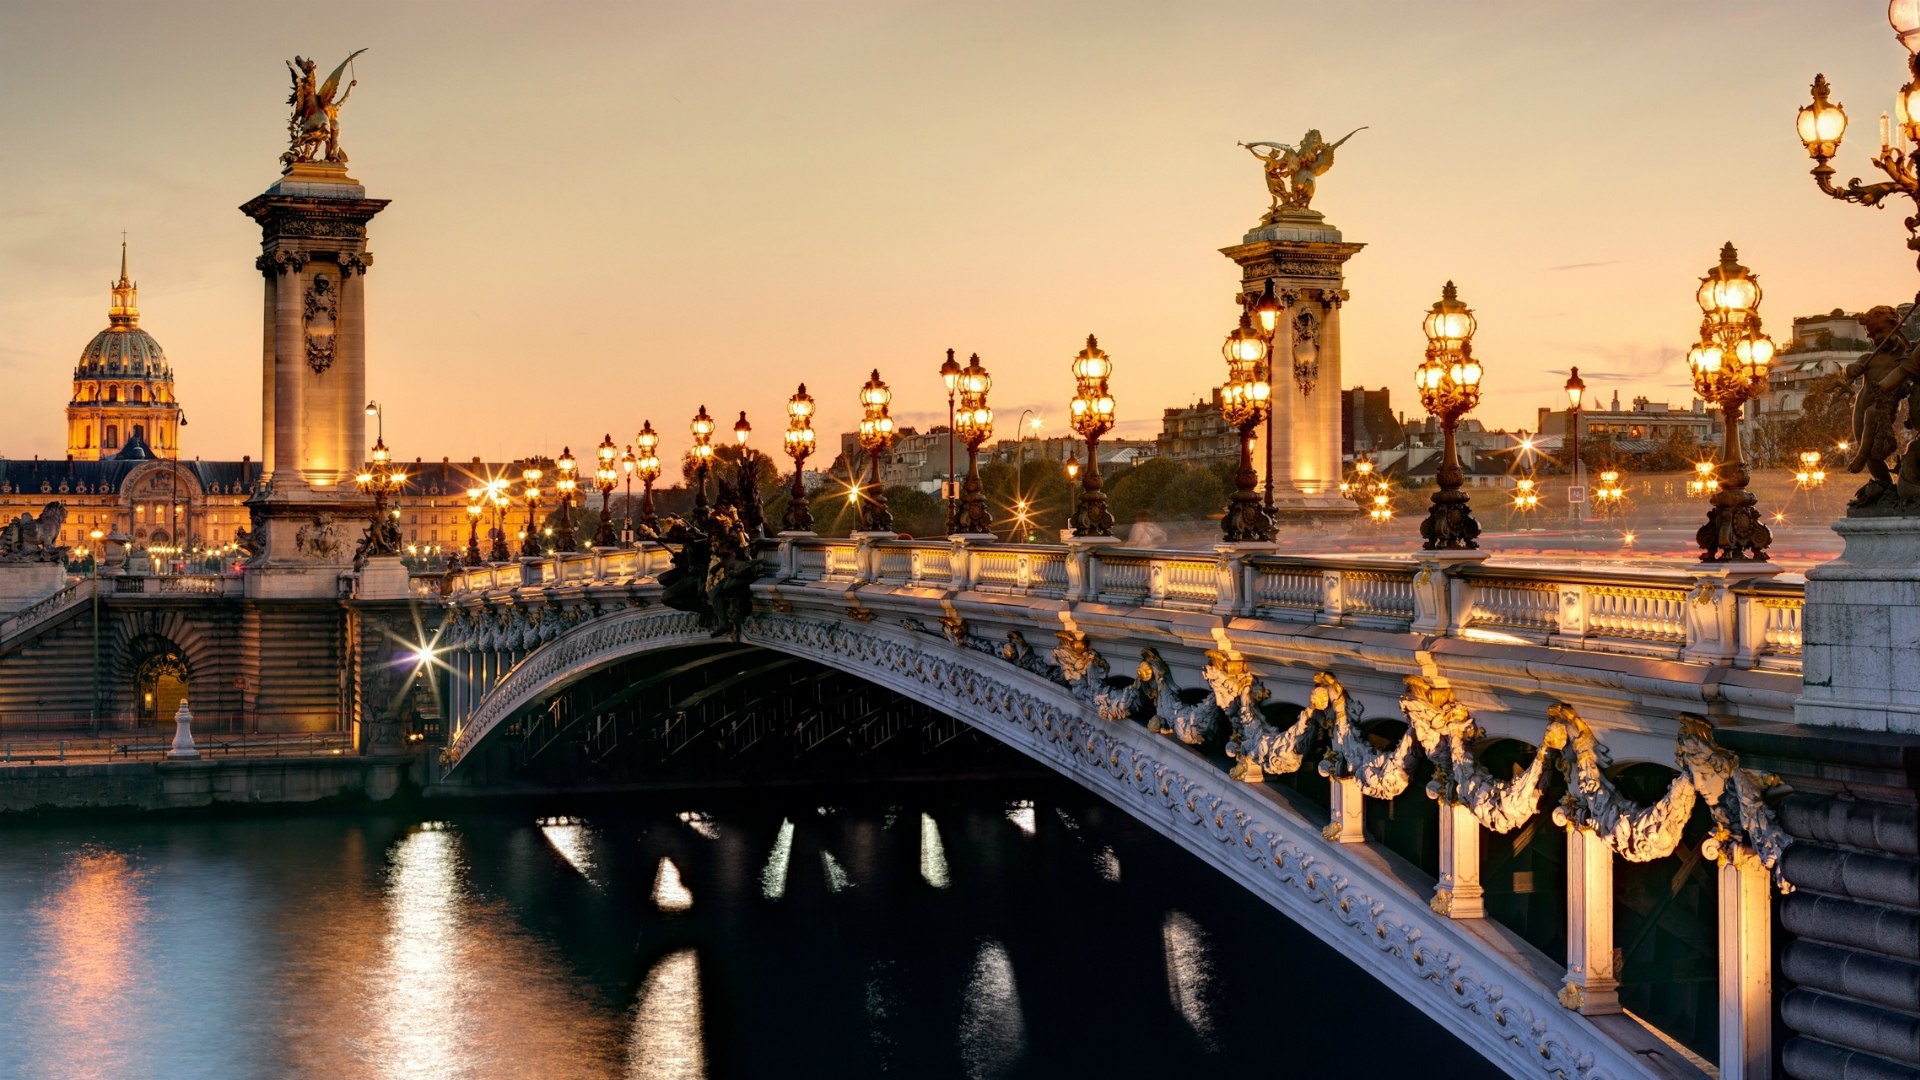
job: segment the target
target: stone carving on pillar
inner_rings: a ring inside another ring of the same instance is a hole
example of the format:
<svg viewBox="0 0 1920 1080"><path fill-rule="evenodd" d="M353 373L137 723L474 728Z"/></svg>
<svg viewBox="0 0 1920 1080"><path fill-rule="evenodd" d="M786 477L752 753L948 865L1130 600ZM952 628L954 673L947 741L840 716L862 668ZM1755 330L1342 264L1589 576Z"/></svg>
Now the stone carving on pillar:
<svg viewBox="0 0 1920 1080"><path fill-rule="evenodd" d="M1295 382L1303 395L1311 395L1319 374L1318 353L1318 336L1320 317L1309 308L1303 308L1294 313L1292 330L1292 369Z"/></svg>
<svg viewBox="0 0 1920 1080"><path fill-rule="evenodd" d="M373 261L373 255L369 252L341 252L336 257L342 276L348 278L357 274L364 276Z"/></svg>
<svg viewBox="0 0 1920 1080"><path fill-rule="evenodd" d="M286 102L291 108L288 124L289 146L280 159L283 165L318 161L344 166L349 159L339 144L339 111L358 80L350 77L344 92L339 83L355 58L367 50L361 49L352 53L335 68L323 83L316 80L316 61L299 55L287 63L291 81L291 92Z"/></svg>
<svg viewBox="0 0 1920 1080"><path fill-rule="evenodd" d="M315 374L322 374L332 367L335 355L335 331L339 310L339 292L332 280L324 274L315 274L304 293L304 326L306 361Z"/></svg>
<svg viewBox="0 0 1920 1080"><path fill-rule="evenodd" d="M1781 874L1781 858L1792 839L1780 828L1768 800L1783 797L1789 790L1776 775L1756 773L1740 767L1738 756L1716 744L1710 722L1696 714L1679 714L1681 729L1676 748L1676 763L1709 812L1714 827L1702 846L1702 855L1720 865L1757 866L1769 874L1781 893L1794 890Z"/></svg>
<svg viewBox="0 0 1920 1080"><path fill-rule="evenodd" d="M1410 783L1415 754L1419 747L1411 727L1396 745L1386 750L1375 750L1361 732L1355 721L1365 714L1359 702L1350 702L1343 686L1329 673L1315 672L1312 699L1315 706L1331 715L1328 727L1329 747L1317 770L1325 777L1357 782L1364 796L1379 799L1391 799L1404 792Z"/></svg>
<svg viewBox="0 0 1920 1080"><path fill-rule="evenodd" d="M1611 765L1610 755L1586 723L1571 706L1559 702L1549 706L1549 718L1564 725L1569 743L1558 756L1568 792L1552 814L1556 826L1588 830L1627 861L1644 862L1668 856L1675 850L1696 800L1696 792L1684 773L1674 778L1663 798L1648 806L1638 806L1620 794L1603 771Z"/></svg>
<svg viewBox="0 0 1920 1080"><path fill-rule="evenodd" d="M1435 774L1426 787L1427 795L1445 806L1465 806L1480 824L1497 833L1508 833L1536 815L1546 785L1550 760L1570 741L1565 723L1550 720L1531 765L1507 781L1497 781L1472 751L1473 744L1486 735L1464 704L1456 700L1450 688L1439 687L1422 677L1409 675L1400 704L1425 755L1435 765Z"/></svg>
<svg viewBox="0 0 1920 1080"><path fill-rule="evenodd" d="M319 513L295 532L295 551L321 561L331 560L342 548L333 516Z"/></svg>
<svg viewBox="0 0 1920 1080"><path fill-rule="evenodd" d="M295 251L282 249L258 256L255 261L256 268L264 274L281 275L301 271L310 261L310 253L303 251Z"/></svg>

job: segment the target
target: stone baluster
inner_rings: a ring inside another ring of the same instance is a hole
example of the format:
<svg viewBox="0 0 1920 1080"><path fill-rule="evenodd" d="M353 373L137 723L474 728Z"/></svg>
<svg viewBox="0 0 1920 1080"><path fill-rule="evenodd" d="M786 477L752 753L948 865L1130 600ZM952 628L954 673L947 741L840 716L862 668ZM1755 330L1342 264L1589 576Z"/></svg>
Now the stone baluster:
<svg viewBox="0 0 1920 1080"><path fill-rule="evenodd" d="M975 574L974 554L967 539L950 539L950 577L952 590L956 592L970 591L974 586Z"/></svg>
<svg viewBox="0 0 1920 1080"><path fill-rule="evenodd" d="M855 553L854 568L854 583L859 584L874 580L877 575L879 558L872 534L861 533L854 536Z"/></svg>
<svg viewBox="0 0 1920 1080"><path fill-rule="evenodd" d="M1720 1030L1718 1063L1722 1080L1771 1080L1772 965L1771 934L1772 883L1768 870L1751 859L1730 859L1718 868L1718 931Z"/></svg>
<svg viewBox="0 0 1920 1080"><path fill-rule="evenodd" d="M1449 632L1452 609L1449 578L1441 564L1435 560L1424 560L1419 563L1413 581L1415 616L1410 628L1415 633L1441 634Z"/></svg>
<svg viewBox="0 0 1920 1080"><path fill-rule="evenodd" d="M1251 569L1247 552L1234 543L1215 546L1216 555L1215 574L1217 599L1211 611L1215 614L1231 617L1251 614Z"/></svg>
<svg viewBox="0 0 1920 1080"><path fill-rule="evenodd" d="M1318 613L1318 622L1322 625L1337 626L1343 624L1346 605L1342 574L1339 570L1324 570L1320 572L1321 582L1321 601Z"/></svg>
<svg viewBox="0 0 1920 1080"><path fill-rule="evenodd" d="M1364 843L1364 796L1358 779L1335 776L1330 778L1330 807L1331 823L1323 832L1324 838L1345 844Z"/></svg>
<svg viewBox="0 0 1920 1080"><path fill-rule="evenodd" d="M1605 840L1586 828L1567 828L1567 869L1568 969L1558 998L1563 1006L1586 1015L1618 1014L1622 1011L1618 998L1618 961L1614 939L1613 853Z"/></svg>
<svg viewBox="0 0 1920 1080"><path fill-rule="evenodd" d="M1485 916L1484 893L1481 881L1480 824L1468 806L1444 802L1439 809L1439 877L1432 904L1433 909L1454 919L1477 919Z"/></svg>
<svg viewBox="0 0 1920 1080"><path fill-rule="evenodd" d="M1577 647L1577 640L1585 638L1590 631L1589 606L1589 596L1585 586L1577 584L1563 584L1558 587L1556 620L1558 636Z"/></svg>

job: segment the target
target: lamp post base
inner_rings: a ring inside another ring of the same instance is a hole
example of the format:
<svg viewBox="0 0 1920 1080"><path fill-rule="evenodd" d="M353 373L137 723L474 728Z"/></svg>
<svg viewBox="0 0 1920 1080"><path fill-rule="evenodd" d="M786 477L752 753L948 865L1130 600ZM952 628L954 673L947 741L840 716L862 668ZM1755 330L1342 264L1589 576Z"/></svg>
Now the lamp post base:
<svg viewBox="0 0 1920 1080"><path fill-rule="evenodd" d="M1751 474L1744 463L1733 462L1721 467L1721 489L1711 497L1708 518L1696 535L1696 541L1702 550L1701 562L1705 563L1768 562L1766 551L1772 540L1770 529L1761 519L1756 498L1747 488Z"/></svg>
<svg viewBox="0 0 1920 1080"><path fill-rule="evenodd" d="M1222 520L1223 539L1229 543L1270 543L1275 539L1274 521L1256 493L1250 489L1235 493Z"/></svg>
<svg viewBox="0 0 1920 1080"><path fill-rule="evenodd" d="M1477 538L1482 530L1472 515L1469 496L1458 488L1444 488L1433 495L1427 518L1422 523L1420 530L1424 550L1470 550L1478 548Z"/></svg>

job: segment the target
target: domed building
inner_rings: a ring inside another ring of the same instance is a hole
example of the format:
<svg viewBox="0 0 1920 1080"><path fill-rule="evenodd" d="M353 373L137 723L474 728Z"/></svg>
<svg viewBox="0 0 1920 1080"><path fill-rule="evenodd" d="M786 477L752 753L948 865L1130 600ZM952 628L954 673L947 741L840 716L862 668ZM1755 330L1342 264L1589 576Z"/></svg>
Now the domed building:
<svg viewBox="0 0 1920 1080"><path fill-rule="evenodd" d="M126 246L123 241L120 279L110 286L112 295L108 327L96 334L82 352L74 374L73 396L68 406L68 456L74 461L95 461L113 457L130 444L143 443L154 457L177 458L180 408L174 393L173 372L159 343L138 325L137 285L128 279Z"/></svg>

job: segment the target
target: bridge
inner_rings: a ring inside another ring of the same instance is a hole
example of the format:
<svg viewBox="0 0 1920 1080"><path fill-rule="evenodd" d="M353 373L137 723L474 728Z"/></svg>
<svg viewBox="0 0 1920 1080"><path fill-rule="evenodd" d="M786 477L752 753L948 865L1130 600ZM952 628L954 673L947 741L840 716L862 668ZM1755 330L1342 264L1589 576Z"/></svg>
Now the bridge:
<svg viewBox="0 0 1920 1080"><path fill-rule="evenodd" d="M1798 762L1795 748L1819 741L1789 726L1802 688L1804 583L1712 567L1592 571L1478 559L1281 557L1229 545L1212 552L1150 552L1103 544L1033 545L788 536L763 546L767 565L734 646L661 598L671 552L656 544L469 568L450 574L435 659L443 674L450 736L434 784L483 784L503 779L548 748L626 725L686 724L685 702L635 707L617 689L697 668L721 648L748 682L783 657L886 690L928 712L955 719L1109 799L1285 912L1516 1076L1694 1076L1713 1068L1653 1021L1659 1012L1716 1035L1719 1076L1766 1076L1779 1057L1797 1071L1901 1053L1900 1035L1873 1028L1905 975L1896 945L1857 928L1903 900L1896 839L1877 856L1843 847L1912 819L1827 797L1836 780L1903 782L1857 746L1850 771ZM1697 971L1652 948L1674 903L1698 905L1711 940L1693 942ZM1785 1041L1773 1045L1773 896L1795 937L1783 958ZM1704 1003L1691 1011L1653 983L1690 980ZM857 727L855 711L820 724ZM1773 773L1807 787L1791 796Z"/></svg>

